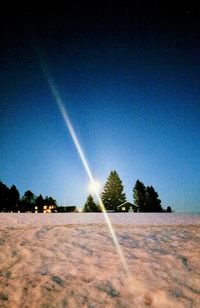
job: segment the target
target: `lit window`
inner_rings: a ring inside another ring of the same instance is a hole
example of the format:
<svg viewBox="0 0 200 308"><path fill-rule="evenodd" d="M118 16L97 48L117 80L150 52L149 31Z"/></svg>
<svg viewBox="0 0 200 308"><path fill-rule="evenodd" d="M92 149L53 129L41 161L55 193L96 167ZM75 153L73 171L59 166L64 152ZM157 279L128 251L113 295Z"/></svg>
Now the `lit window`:
<svg viewBox="0 0 200 308"><path fill-rule="evenodd" d="M35 210L39 209L37 208L39 207L35 206Z"/></svg>
<svg viewBox="0 0 200 308"><path fill-rule="evenodd" d="M48 209L47 208L46 204L45 206L43 206L44 209Z"/></svg>
<svg viewBox="0 0 200 308"><path fill-rule="evenodd" d="M122 211L125 211L127 209L124 207L122 207Z"/></svg>

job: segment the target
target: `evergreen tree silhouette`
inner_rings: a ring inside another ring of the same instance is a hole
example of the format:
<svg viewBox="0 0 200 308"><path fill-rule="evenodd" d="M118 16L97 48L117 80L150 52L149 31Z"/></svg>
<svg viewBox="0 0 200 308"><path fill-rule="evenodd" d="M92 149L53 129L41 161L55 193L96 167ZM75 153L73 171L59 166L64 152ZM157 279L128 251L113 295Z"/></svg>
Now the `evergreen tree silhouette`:
<svg viewBox="0 0 200 308"><path fill-rule="evenodd" d="M137 180L133 189L133 198L134 202L139 208L139 212L145 212L147 211L146 202L146 188L142 181Z"/></svg>
<svg viewBox="0 0 200 308"><path fill-rule="evenodd" d="M85 204L83 208L83 212L97 212L99 211L97 206L93 199L94 198L90 195L89 195Z"/></svg>
<svg viewBox="0 0 200 308"><path fill-rule="evenodd" d="M104 189L101 196L104 205L107 210L112 210L117 211L117 207L123 203L126 202L126 197L124 192L123 191L123 187L122 182L119 176L116 171L111 171L111 172L104 186Z"/></svg>

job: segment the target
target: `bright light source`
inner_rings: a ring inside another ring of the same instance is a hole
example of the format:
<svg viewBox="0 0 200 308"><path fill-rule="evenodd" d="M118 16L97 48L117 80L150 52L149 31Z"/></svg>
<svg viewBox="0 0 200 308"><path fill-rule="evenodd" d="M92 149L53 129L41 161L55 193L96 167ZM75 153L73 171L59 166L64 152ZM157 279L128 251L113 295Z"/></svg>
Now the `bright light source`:
<svg viewBox="0 0 200 308"><path fill-rule="evenodd" d="M99 182L97 181L91 181L89 184L88 188L89 192L94 193L98 192L99 193L101 186Z"/></svg>

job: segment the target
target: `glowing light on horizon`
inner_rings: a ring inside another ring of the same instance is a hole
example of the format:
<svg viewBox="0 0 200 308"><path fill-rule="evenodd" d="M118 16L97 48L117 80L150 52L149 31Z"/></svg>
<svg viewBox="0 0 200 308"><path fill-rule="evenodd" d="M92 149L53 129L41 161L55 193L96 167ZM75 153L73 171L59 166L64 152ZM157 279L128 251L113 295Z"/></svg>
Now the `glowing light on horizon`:
<svg viewBox="0 0 200 308"><path fill-rule="evenodd" d="M118 241L117 237L110 220L103 203L98 189L97 182L95 181L88 163L86 159L76 134L66 109L59 93L51 76L43 62L42 65L43 70L46 77L52 93L55 99L57 105L63 118L68 129L77 151L84 167L90 181L91 188L92 186L93 188L93 193L94 193L102 211L109 230L113 240L115 246L120 258L121 262L130 282L132 283L132 278L129 271L127 263L121 248Z"/></svg>
<svg viewBox="0 0 200 308"><path fill-rule="evenodd" d="M89 183L88 188L89 192L91 193L95 193L97 191L99 193L100 193L101 185L99 181L94 180L94 181Z"/></svg>

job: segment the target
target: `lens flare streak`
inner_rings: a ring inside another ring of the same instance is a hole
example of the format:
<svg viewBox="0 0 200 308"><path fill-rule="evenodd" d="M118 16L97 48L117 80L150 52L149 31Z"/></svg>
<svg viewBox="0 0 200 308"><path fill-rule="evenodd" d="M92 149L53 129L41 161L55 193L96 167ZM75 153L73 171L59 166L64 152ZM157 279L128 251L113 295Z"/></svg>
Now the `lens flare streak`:
<svg viewBox="0 0 200 308"><path fill-rule="evenodd" d="M50 88L55 100L58 107L67 127L70 133L72 139L79 155L86 172L88 176L92 186L95 187L95 181L88 163L86 159L82 149L71 122L66 109L64 105L60 95L50 75L47 71L47 69L43 67L45 75L47 79ZM131 282L132 282L132 278L129 271L127 263L121 248L115 232L110 220L103 203L100 195L97 189L94 189L94 193L98 201L104 216L106 222L113 240L113 242L115 246L119 256L124 269L130 281Z"/></svg>

